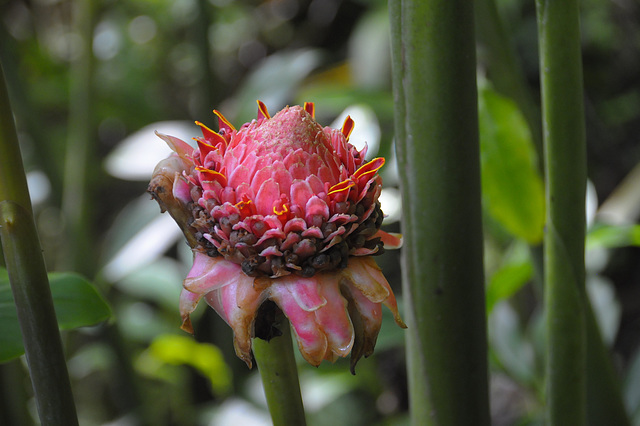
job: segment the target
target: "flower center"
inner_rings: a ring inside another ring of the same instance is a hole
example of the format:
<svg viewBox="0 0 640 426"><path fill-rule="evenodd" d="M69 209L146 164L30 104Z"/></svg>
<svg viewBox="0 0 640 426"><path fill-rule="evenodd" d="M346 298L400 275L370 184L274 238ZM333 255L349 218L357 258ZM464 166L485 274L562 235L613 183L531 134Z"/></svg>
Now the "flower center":
<svg viewBox="0 0 640 426"><path fill-rule="evenodd" d="M193 154L194 167L183 176L190 189L192 219L189 224L202 250L210 256L221 256L240 265L246 275L277 277L293 273L309 277L317 272L347 267L348 257L382 253L382 242L376 236L383 218L378 199L381 188L381 180L376 171L384 164L384 159L377 159L365 164L363 160L364 152L359 152L346 140L354 124L348 118L342 130L322 128L306 109L292 106L281 111L272 118L263 110L258 120L243 126L237 131L221 116L221 135L204 128L205 139L198 139L199 148Z"/></svg>

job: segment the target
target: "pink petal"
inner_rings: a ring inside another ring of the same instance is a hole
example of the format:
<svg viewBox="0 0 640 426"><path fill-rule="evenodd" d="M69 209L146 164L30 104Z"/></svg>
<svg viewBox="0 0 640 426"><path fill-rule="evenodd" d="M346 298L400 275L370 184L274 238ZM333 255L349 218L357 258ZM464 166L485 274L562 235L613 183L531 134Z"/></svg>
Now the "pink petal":
<svg viewBox="0 0 640 426"><path fill-rule="evenodd" d="M301 218L294 218L286 222L284 228L284 232L288 234L288 233L293 232L298 232L306 230L307 228L306 222Z"/></svg>
<svg viewBox="0 0 640 426"><path fill-rule="evenodd" d="M306 211L305 220L309 226L320 226L329 219L329 208L326 203L316 195L313 195L307 202L305 206L305 213Z"/></svg>
<svg viewBox="0 0 640 426"><path fill-rule="evenodd" d="M364 264L367 270L376 281L377 282L385 287L389 293L389 296L382 303L390 309L394 316L395 323L403 328L407 328L407 327L399 315L396 298L388 282L382 273L380 269L373 259L369 257L363 257L365 258L360 258Z"/></svg>
<svg viewBox="0 0 640 426"><path fill-rule="evenodd" d="M338 287L338 279L327 274L321 277L322 281L320 285L321 295L327 300L327 304L315 311L316 318L319 326L323 331L327 337L329 345L325 356L330 356L330 352L342 357L348 355L354 343L354 332L352 324L347 311L347 302L341 294Z"/></svg>
<svg viewBox="0 0 640 426"><path fill-rule="evenodd" d="M356 288L352 286L349 286L349 290L353 301L357 310L361 317L364 330L365 337L374 339L371 343L370 348L371 352L365 351L365 356L370 355L373 350L377 336L380 330L382 323L382 313L381 304L372 302Z"/></svg>
<svg viewBox="0 0 640 426"><path fill-rule="evenodd" d="M262 185L268 180L273 181L272 176L272 169L270 163L266 161L264 161L255 172L251 180L251 186L254 190L254 192L259 193ZM278 189L276 195L275 193L274 200L279 197L280 191ZM270 204L269 208L272 206Z"/></svg>
<svg viewBox="0 0 640 426"><path fill-rule="evenodd" d="M255 244L255 245L259 245L265 241L269 239L275 238L276 239L283 239L287 236L286 235L281 229L270 229L265 232Z"/></svg>
<svg viewBox="0 0 640 426"><path fill-rule="evenodd" d="M289 171L291 175L294 180L303 180L309 175L308 171L306 167L303 163L294 163L293 165L289 167Z"/></svg>
<svg viewBox="0 0 640 426"><path fill-rule="evenodd" d="M251 337L252 326L259 305L266 300L267 294L264 292L255 290L253 286L253 279L241 273L236 282L213 291L205 295L205 299L231 327L234 333L234 346L237 356L245 361L250 368L252 364L251 357Z"/></svg>
<svg viewBox="0 0 640 426"><path fill-rule="evenodd" d="M184 288L193 293L201 295L230 284L236 282L242 273L241 266L226 260L222 257L212 257L200 252L196 252L193 265L183 284Z"/></svg>
<svg viewBox="0 0 640 426"><path fill-rule="evenodd" d="M285 285L280 285L276 282L270 288L271 298L280 308L289 320L293 328L300 351L304 358L312 365L317 366L321 363L325 356L328 345L327 338L316 322L316 317L314 313L306 311L299 305L291 293L287 290Z"/></svg>
<svg viewBox="0 0 640 426"><path fill-rule="evenodd" d="M356 288L360 291L370 300L374 303L381 303L388 298L391 292L387 281L379 270L376 265L373 269L368 265L370 260L375 263L370 257L361 257L359 258L350 258L348 262L348 267L341 273L350 280ZM378 273L375 277L371 275L372 270L377 270Z"/></svg>
<svg viewBox="0 0 640 426"><path fill-rule="evenodd" d="M284 277L276 281L277 286L278 285L284 286L288 292L292 295L300 307L306 311L311 312L316 310L326 305L327 301L323 296L319 294L318 289L319 284L317 279L313 278L306 278L294 275L290 276Z"/></svg>
<svg viewBox="0 0 640 426"><path fill-rule="evenodd" d="M277 246L270 246L260 252L259 255L264 257L269 256L281 256L284 254L275 247Z"/></svg>
<svg viewBox="0 0 640 426"><path fill-rule="evenodd" d="M394 233L390 233L380 230L374 235L374 238L380 237L385 249L393 249L400 248L403 242L402 238L402 234Z"/></svg>
<svg viewBox="0 0 640 426"><path fill-rule="evenodd" d="M273 203L280 198L280 191L278 183L272 178L268 178L261 183L255 199L256 207L258 214L265 215L269 215L273 214Z"/></svg>
<svg viewBox="0 0 640 426"><path fill-rule="evenodd" d="M310 186L312 190L315 194L319 194L325 192L325 187L324 183L318 176L314 175L310 175L305 179ZM283 192L285 192L284 189Z"/></svg>
<svg viewBox="0 0 640 426"><path fill-rule="evenodd" d="M359 248L352 251L349 254L353 256L369 256L374 254L378 252L379 250L377 246L372 249L367 249L369 248L363 247Z"/></svg>
<svg viewBox="0 0 640 426"><path fill-rule="evenodd" d="M173 184L172 192L174 197L182 202L186 204L192 201L191 192L190 187L186 180L181 176L176 175L174 179Z"/></svg>
<svg viewBox="0 0 640 426"><path fill-rule="evenodd" d="M247 167L243 165L238 166L229 170L231 170L228 182L228 185L236 189L241 183L249 184L251 180L251 175L250 171Z"/></svg>
<svg viewBox="0 0 640 426"><path fill-rule="evenodd" d="M318 238L320 239L323 238L323 234L321 230L321 229L316 226L312 226L301 233L302 237L309 238L309 237Z"/></svg>
<svg viewBox="0 0 640 426"><path fill-rule="evenodd" d="M202 296L203 295L192 293L185 289L182 289L179 301L179 308L182 320L181 329L193 334L193 329L190 318L190 314L196 309L198 303Z"/></svg>
<svg viewBox="0 0 640 426"><path fill-rule="evenodd" d="M297 180L292 183L290 197L292 204L296 204L302 208L306 208L305 207L310 198L314 196L314 194L310 186L306 181L301 180Z"/></svg>
<svg viewBox="0 0 640 426"><path fill-rule="evenodd" d="M280 161L273 164L273 171L272 175L275 181L278 183L281 193L286 194L290 194L290 189L293 179L291 175L282 162Z"/></svg>
<svg viewBox="0 0 640 426"><path fill-rule="evenodd" d="M184 158L189 155L193 152L193 148L188 144L180 139L173 136L163 134L156 131L155 134L159 137L166 142L169 147L182 158Z"/></svg>

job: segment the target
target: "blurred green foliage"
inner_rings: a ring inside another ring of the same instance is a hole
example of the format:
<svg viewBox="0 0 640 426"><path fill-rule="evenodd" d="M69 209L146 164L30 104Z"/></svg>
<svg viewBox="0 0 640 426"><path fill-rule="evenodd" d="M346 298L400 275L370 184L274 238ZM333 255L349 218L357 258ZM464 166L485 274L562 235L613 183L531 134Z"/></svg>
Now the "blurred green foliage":
<svg viewBox="0 0 640 426"><path fill-rule="evenodd" d="M79 327L92 326L108 319L111 315L110 307L92 284L78 274L70 273L52 273L48 276L59 328L63 330L71 330ZM0 364L24 354L24 349L13 296L10 285L9 276L5 268L0 267Z"/></svg>
<svg viewBox="0 0 640 426"><path fill-rule="evenodd" d="M393 159L393 98L391 94L387 7L382 0L177 0L95 1L91 21L91 104L90 116L92 157L87 165L90 213L86 237L96 268L89 278L112 307L113 321L63 335L81 423L88 425L115 423L173 425L268 424L257 375L234 356L230 329L209 309L197 310L194 339L179 331L178 296L182 279L190 267L191 254L179 233L144 193L155 160L169 153L152 132L167 121L180 122L186 139L199 133L194 119L213 127L215 107L237 125L254 117L258 98L274 112L287 104L315 101L318 120L327 126L349 106L363 105L375 115L365 126L377 128L378 154L389 158L382 172L387 189L398 185ZM620 184L640 160L640 73L640 9L636 2L586 0L582 5L585 85L590 177L597 195L590 212L597 218L588 235L587 269L600 290L592 292L602 303L598 319L611 331L610 343L624 377L628 409L640 422L640 376L637 325L640 317L637 222L640 209L632 209L640 181L627 178L632 191L619 192ZM543 184L527 126L515 101L495 92L484 44L478 45L478 73L486 83L479 90L485 218L485 256L492 379L492 417L495 425L540 424L542 397L541 289L535 280L536 259L525 243L536 244L544 233ZM69 221L62 209L66 148L70 138L71 70L82 58L79 27L72 0L0 1L0 58L7 76L45 257L51 270L65 270L65 260L76 245L69 238ZM403 336L386 311L376 353L358 365L358 376L350 377L346 359L314 369L299 360L303 394L311 425L408 425ZM531 92L537 97L539 79L534 4L520 0L497 0L497 6ZM0 365L0 424L14 424L29 399L21 363ZM399 253L389 252L378 259L396 294L400 295ZM129 177L114 175L104 163L107 157L133 171ZM595 212L605 199L618 219L614 223ZM138 148L135 155L116 156L127 142ZM400 224L390 219L384 227L399 232ZM20 404L10 403L9 393L21 395ZM153 122L148 132L135 133ZM103 311L85 306L95 314Z"/></svg>

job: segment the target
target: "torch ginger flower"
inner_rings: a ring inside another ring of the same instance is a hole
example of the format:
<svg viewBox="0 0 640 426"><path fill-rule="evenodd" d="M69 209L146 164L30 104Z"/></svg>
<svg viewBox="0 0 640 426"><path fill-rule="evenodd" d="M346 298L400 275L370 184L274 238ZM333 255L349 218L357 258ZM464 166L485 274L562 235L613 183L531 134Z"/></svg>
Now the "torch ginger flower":
<svg viewBox="0 0 640 426"><path fill-rule="evenodd" d="M285 108L271 118L263 102L258 101L258 117L238 130L216 110L220 129L217 133L197 121L203 133L195 149L175 137L158 134L175 152L156 167L148 190L164 210L168 210L183 231L194 253L194 264L184 282L180 302L183 329L193 333L190 316L202 297L232 327L236 354L251 367L251 339L266 320L263 303L269 300L275 303L290 320L303 358L316 367L324 360L333 361L350 353L352 372L359 358L372 354L381 325L383 304L391 310L398 325L404 328L392 290L371 255L380 253L383 247L399 247L400 237L379 230L383 217L378 199L382 183L377 171L385 164L382 157L365 162L366 147L359 151L347 141L355 123L348 116L341 130L321 127L315 120L313 103Z"/></svg>

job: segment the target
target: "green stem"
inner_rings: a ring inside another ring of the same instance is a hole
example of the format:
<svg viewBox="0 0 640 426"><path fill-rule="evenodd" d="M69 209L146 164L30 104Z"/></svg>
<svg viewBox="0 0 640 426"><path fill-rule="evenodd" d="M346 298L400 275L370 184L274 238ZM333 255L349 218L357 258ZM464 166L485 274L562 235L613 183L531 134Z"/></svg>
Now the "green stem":
<svg viewBox="0 0 640 426"><path fill-rule="evenodd" d="M586 360L587 382L587 414L588 424L594 426L606 424L625 426L631 424L624 405L620 380L615 370L609 353L604 343L591 305L587 303L586 312L587 356Z"/></svg>
<svg viewBox="0 0 640 426"><path fill-rule="evenodd" d="M578 1L574 0L557 1L538 0L536 4L538 22L543 113L543 125L547 195L547 230L544 243L545 259L545 295L547 350L546 363L547 397L547 423L551 425L586 424L586 342L584 245L585 229L586 153Z"/></svg>
<svg viewBox="0 0 640 426"><path fill-rule="evenodd" d="M287 426L291 425L302 426L306 424L295 359L289 323L287 319L280 313L280 324L278 328L282 331L282 335L267 341L257 338L253 340L253 352L260 372L268 406L274 426Z"/></svg>
<svg viewBox="0 0 640 426"><path fill-rule="evenodd" d="M534 142L542 162L542 138L540 113L529 89L505 28L499 16L494 0L478 0L477 5L476 21L479 39L484 45L487 55L487 69L493 83L497 90L516 101L524 115L531 129ZM603 342L588 299L585 298L587 311L586 331L587 335L587 418L589 423L595 425L608 423L624 425L629 423L624 407L620 389L620 383L610 357ZM531 247L532 260L535 268L535 282L540 284L541 289L543 280L542 247Z"/></svg>
<svg viewBox="0 0 640 426"><path fill-rule="evenodd" d="M505 27L500 17L494 0L477 0L476 5L476 22L478 38L485 49L487 58L486 63L487 71L492 82L497 91L514 100L520 109L528 124L531 131L533 141L540 161L543 159L542 142L541 119L539 109L526 82L525 76Z"/></svg>
<svg viewBox="0 0 640 426"><path fill-rule="evenodd" d="M39 415L42 425L78 425L76 411L65 361L46 270L38 237L31 213L18 204L10 200L1 200L0 205L0 234L21 330Z"/></svg>
<svg viewBox="0 0 640 426"><path fill-rule="evenodd" d="M29 212L33 211L29 194L18 139L4 76L3 67L0 65L0 201L10 200Z"/></svg>
<svg viewBox="0 0 640 426"><path fill-rule="evenodd" d="M93 0L79 0L74 2L74 23L77 31L81 36L81 51L71 68L70 76L71 80L69 134L66 156L62 206L69 229L68 249L64 254L65 258L61 260L65 269L71 269L92 278L95 271L95 262L97 258L92 241L94 227L91 222L91 183L95 182L95 168L88 173L90 165L96 164L93 148L94 144L91 108L92 87L91 82L93 58L91 46L93 34Z"/></svg>
<svg viewBox="0 0 640 426"><path fill-rule="evenodd" d="M487 72L493 85L497 91L515 101L523 115L531 132L532 139L537 155L539 170L543 171L543 154L541 121L540 110L527 83L522 67L503 22L500 16L494 0L477 0L476 5L476 28L479 40L483 46L486 53L486 62ZM531 259L534 269L533 281L536 286L536 290L542 291L543 283L543 248L540 244L529 247Z"/></svg>
<svg viewBox="0 0 640 426"><path fill-rule="evenodd" d="M78 425L76 411L67 370L43 256L33 217L26 180L3 72L0 67L0 234L4 256L14 297L39 415L42 425Z"/></svg>
<svg viewBox="0 0 640 426"><path fill-rule="evenodd" d="M483 240L481 220L479 145L478 138L476 71L473 2L458 0L437 0L423 1L391 0L390 5L394 93L396 108L396 142L404 203L403 211L404 245L404 296L408 328L407 347L411 417L414 425L489 424L486 322L484 301Z"/></svg>

